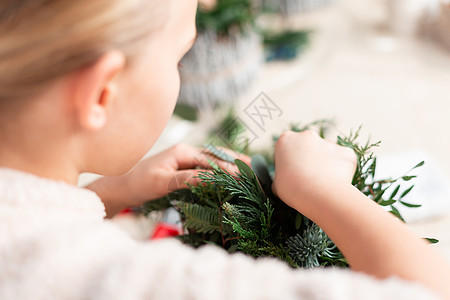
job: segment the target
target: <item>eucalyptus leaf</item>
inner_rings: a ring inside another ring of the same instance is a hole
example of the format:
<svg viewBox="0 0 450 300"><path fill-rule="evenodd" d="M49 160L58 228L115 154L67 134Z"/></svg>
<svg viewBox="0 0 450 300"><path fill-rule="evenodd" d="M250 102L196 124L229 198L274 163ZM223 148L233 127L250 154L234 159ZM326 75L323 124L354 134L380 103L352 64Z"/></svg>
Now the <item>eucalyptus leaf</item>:
<svg viewBox="0 0 450 300"><path fill-rule="evenodd" d="M252 178L256 178L256 176L254 172L246 163L241 160L237 159L234 160L236 161L234 161L237 167L239 168L240 172L245 173L248 177Z"/></svg>
<svg viewBox="0 0 450 300"><path fill-rule="evenodd" d="M272 180L269 173L268 168L269 168L265 159L262 155L257 154L257 155L252 156L251 166L257 176L261 182L262 183L266 185L270 185L272 184Z"/></svg>

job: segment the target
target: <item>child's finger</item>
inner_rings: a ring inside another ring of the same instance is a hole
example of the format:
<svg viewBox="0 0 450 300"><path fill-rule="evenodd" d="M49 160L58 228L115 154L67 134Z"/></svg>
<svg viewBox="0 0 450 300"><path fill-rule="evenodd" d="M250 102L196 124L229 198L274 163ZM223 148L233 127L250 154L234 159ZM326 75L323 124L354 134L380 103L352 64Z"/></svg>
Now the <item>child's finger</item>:
<svg viewBox="0 0 450 300"><path fill-rule="evenodd" d="M197 170L193 170L191 171L180 171L176 172L172 179L169 182L167 190L168 193L181 189L189 188L188 187L187 183L189 183L190 184L196 180L193 179L197 176L199 172Z"/></svg>
<svg viewBox="0 0 450 300"><path fill-rule="evenodd" d="M197 148L185 145L177 145L171 149L172 154L175 158L177 164L176 169L181 170L193 169L199 167L205 169L211 169L210 161L211 161L218 165L222 169L227 170L231 174L235 174L239 171L236 165L233 163L222 160L218 158L206 150L201 148ZM246 163L251 160L247 156L243 155L242 156ZM231 153L233 151L227 150Z"/></svg>
<svg viewBox="0 0 450 300"><path fill-rule="evenodd" d="M175 166L174 166L176 170L181 170L194 169L200 167L200 168L209 169L211 168L209 161L214 161L220 168L234 171L231 163L220 160L210 153L201 148L197 148L186 145L180 144L173 147L169 150L171 155L175 160Z"/></svg>
<svg viewBox="0 0 450 300"><path fill-rule="evenodd" d="M205 172L213 172L210 170L204 170L198 169L200 170L185 170L176 172L172 179L169 182L167 190L168 193L178 190L183 189L189 188L188 184L189 185L197 185L201 183L201 181L198 177L199 174Z"/></svg>

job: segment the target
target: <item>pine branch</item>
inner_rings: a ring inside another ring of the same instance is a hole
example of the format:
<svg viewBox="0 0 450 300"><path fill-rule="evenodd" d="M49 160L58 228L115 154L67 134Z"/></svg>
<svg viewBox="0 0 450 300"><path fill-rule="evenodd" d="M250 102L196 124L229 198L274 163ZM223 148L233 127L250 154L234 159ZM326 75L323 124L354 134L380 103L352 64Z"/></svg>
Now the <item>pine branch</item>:
<svg viewBox="0 0 450 300"><path fill-rule="evenodd" d="M184 242L195 247L205 244L216 244L231 252L239 251L255 257L267 256L276 257L286 262L291 266L309 268L321 266L348 266L347 262L340 251L322 230L310 220L285 204L271 190L273 171L273 160L265 161L264 157L272 158L270 154L256 156L252 163L253 169L240 160L234 160L240 171L238 174L232 174L219 168L215 163L211 162L212 172L201 172L198 177L203 183L172 194L162 199L145 204L146 211L159 210L173 205L179 210L185 227L189 233L179 238ZM388 207L393 214L403 221L402 217L395 205L398 204L414 208L420 205L405 202L404 198L410 193L414 185L401 192L401 184L416 178L408 173L423 165L423 161L398 178L392 179L375 180L376 166L377 162L372 150L380 144L368 142L359 146L358 141L360 129L346 137L338 137L338 144L352 148L358 156L358 166L352 184L379 205ZM290 129L301 132L314 126L323 137L331 123L327 121L319 121L305 126L296 125ZM221 150L212 145L207 145L207 151L219 159L230 160ZM388 196L387 189L393 189ZM432 243L437 240L429 239Z"/></svg>
<svg viewBox="0 0 450 300"><path fill-rule="evenodd" d="M144 215L148 216L151 212L158 211L162 211L168 208L172 207L172 205L170 202L170 198L168 197L164 197L153 201L146 202L142 207L142 211Z"/></svg>
<svg viewBox="0 0 450 300"><path fill-rule="evenodd" d="M265 199L264 192L260 186L258 181L252 170L242 161L236 160L236 163L240 164L241 173L234 176L227 172L221 169L214 169L213 172L200 172L198 177L202 182L220 186L231 195L243 200L247 200L242 203L254 202L253 203L263 209L263 205L261 199Z"/></svg>
<svg viewBox="0 0 450 300"><path fill-rule="evenodd" d="M212 233L216 231L220 233L220 224L218 215L217 211L213 209L208 207L190 203L178 201L173 205L182 212L186 219L185 227L196 229L195 230L200 233Z"/></svg>
<svg viewBox="0 0 450 300"><path fill-rule="evenodd" d="M304 268L313 268L321 265L321 260L324 256L330 259L342 258L336 251L336 247L334 244L320 227L313 223L313 224L306 229L302 234L298 234L288 239L286 243L289 249L289 253L296 263Z"/></svg>

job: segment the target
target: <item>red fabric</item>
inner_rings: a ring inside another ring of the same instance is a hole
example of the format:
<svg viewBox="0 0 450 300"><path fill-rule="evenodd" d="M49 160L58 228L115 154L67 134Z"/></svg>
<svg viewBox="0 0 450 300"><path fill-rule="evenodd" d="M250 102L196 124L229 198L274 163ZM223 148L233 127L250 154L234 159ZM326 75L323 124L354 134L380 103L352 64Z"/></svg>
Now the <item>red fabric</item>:
<svg viewBox="0 0 450 300"><path fill-rule="evenodd" d="M164 238L177 236L181 234L182 232L180 227L172 224L164 223L158 223L151 238L153 240Z"/></svg>
<svg viewBox="0 0 450 300"><path fill-rule="evenodd" d="M133 212L132 208L127 208L123 210L119 213L119 215L124 214L129 214Z"/></svg>

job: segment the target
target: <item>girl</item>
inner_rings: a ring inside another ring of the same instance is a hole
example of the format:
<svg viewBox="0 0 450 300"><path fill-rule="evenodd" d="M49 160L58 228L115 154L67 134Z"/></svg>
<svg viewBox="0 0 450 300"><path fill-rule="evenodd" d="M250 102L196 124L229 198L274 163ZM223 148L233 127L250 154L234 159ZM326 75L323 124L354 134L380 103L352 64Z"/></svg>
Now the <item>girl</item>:
<svg viewBox="0 0 450 300"><path fill-rule="evenodd" d="M354 269L372 276L338 270L294 271L279 262L270 259L256 261L241 255L230 256L212 246L195 251L174 241L137 243L103 217L113 215L125 207L162 196L169 191L185 187L185 182L194 183L195 167L207 167L206 159L199 149L178 145L133 167L155 142L171 115L179 92L178 62L194 43L197 0L1 0L0 6L0 192L0 299L277 299L433 299L439 295L450 299L449 269L433 251L401 224L352 187L350 183L355 167L355 158L352 151L323 140L311 132L301 134L287 133L281 137L276 147L276 176L273 188L285 202L320 225L343 251ZM94 172L108 176L83 189L74 187L81 172ZM379 282L371 276L380 278L399 277ZM414 281L430 289L425 289L408 281Z"/></svg>

